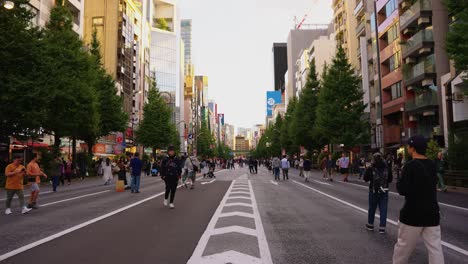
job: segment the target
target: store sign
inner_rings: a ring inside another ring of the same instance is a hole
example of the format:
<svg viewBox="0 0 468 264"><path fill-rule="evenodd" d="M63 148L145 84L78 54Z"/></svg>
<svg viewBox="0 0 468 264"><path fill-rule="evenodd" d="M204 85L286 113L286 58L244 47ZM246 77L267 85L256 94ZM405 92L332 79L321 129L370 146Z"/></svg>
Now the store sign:
<svg viewBox="0 0 468 264"><path fill-rule="evenodd" d="M279 104L282 102L281 97L281 92L279 91L267 91L267 116L269 116L271 117L273 113L273 109L274 105Z"/></svg>

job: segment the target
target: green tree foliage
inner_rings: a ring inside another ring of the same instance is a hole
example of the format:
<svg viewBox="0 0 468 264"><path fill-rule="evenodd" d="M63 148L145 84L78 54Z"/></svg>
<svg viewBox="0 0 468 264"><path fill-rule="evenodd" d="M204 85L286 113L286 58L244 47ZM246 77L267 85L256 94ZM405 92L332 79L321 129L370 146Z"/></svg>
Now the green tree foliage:
<svg viewBox="0 0 468 264"><path fill-rule="evenodd" d="M445 0L447 8L450 14L454 17L456 21L450 26L451 28L449 32L447 32L446 47L448 53L450 57L454 60L455 64L455 68L459 71L468 71L468 45L465 43L468 43L468 1L458 0Z"/></svg>
<svg viewBox="0 0 468 264"><path fill-rule="evenodd" d="M152 89L150 89L148 96L148 102L144 107L144 112L143 119L136 133L137 141L145 146L153 148L153 154L155 157L156 149L164 149L170 144L173 139L170 135L172 135L174 126L171 122L171 111L166 102L160 95L154 80Z"/></svg>
<svg viewBox="0 0 468 264"><path fill-rule="evenodd" d="M316 116L316 111L318 100L319 80L318 82L317 76L315 62L311 61L306 83L297 102L293 116L292 134L296 145L304 146L307 150L311 151L315 148L320 147L316 134L317 134L314 127Z"/></svg>
<svg viewBox="0 0 468 264"><path fill-rule="evenodd" d="M294 120L297 103L298 102L296 97L293 97L289 102L287 110L285 114L284 121L280 129L281 135L280 139L281 147L286 150L289 155L292 155L298 153L299 149L298 145L296 143L297 139L294 137L296 136L294 132L295 128L294 124Z"/></svg>
<svg viewBox="0 0 468 264"><path fill-rule="evenodd" d="M468 129L464 129L457 133L450 132L449 137L448 159L448 163L451 169L456 170L468 170L468 162L466 162L466 151L468 148Z"/></svg>
<svg viewBox="0 0 468 264"><path fill-rule="evenodd" d="M161 18L157 18L156 21L156 27L159 29L166 31L171 31L171 29L168 24L166 20L167 19Z"/></svg>
<svg viewBox="0 0 468 264"><path fill-rule="evenodd" d="M335 57L331 65L323 76L322 86L319 92L316 121L316 127L319 133L323 136L327 143L342 144L349 148L359 144L367 143L369 139L368 133L369 127L368 122L362 119L366 105L363 104L362 99L363 93L360 87L360 79L355 75L352 67L349 63L343 48L339 46Z"/></svg>
<svg viewBox="0 0 468 264"><path fill-rule="evenodd" d="M8 10L0 6L0 116L0 142L8 142L8 136L13 135L28 135L39 130L44 119L45 113L44 103L47 98L47 93L42 88L36 84L36 80L42 75L38 68L40 62L41 46L40 40L41 36L41 31L31 23L34 16L27 8L29 0L16 0L14 9Z"/></svg>
<svg viewBox="0 0 468 264"><path fill-rule="evenodd" d="M197 155L204 157L214 157L215 153L215 151L214 147L215 141L208 127L207 121L203 118L201 124L198 135L196 135L197 137Z"/></svg>
<svg viewBox="0 0 468 264"><path fill-rule="evenodd" d="M57 150L60 143L60 137L67 136L80 138L85 134L97 134L99 130L98 98L93 88L95 77L91 56L84 50L82 42L72 28L72 17L67 7L62 4L63 0L58 2L51 12L50 19L45 29L41 53L40 78L37 83L47 95L49 100L42 106L46 111L46 117L43 127L48 131L53 131L55 135L55 146Z"/></svg>
<svg viewBox="0 0 468 264"><path fill-rule="evenodd" d="M440 148L438 144L435 140L430 140L428 143L427 149L426 151L426 155L429 159L434 160L437 158L438 153L440 150Z"/></svg>
<svg viewBox="0 0 468 264"><path fill-rule="evenodd" d="M233 155L231 155L232 151L228 146L223 143L219 144L218 143L216 150L216 157L218 157L224 159L229 159L233 157Z"/></svg>

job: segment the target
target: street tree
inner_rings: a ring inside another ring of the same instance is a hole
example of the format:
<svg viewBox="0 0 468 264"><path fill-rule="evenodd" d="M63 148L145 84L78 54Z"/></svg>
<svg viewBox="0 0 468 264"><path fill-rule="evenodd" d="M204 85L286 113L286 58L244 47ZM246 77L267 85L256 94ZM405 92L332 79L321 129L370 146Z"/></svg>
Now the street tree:
<svg viewBox="0 0 468 264"><path fill-rule="evenodd" d="M173 139L172 131L173 125L171 122L171 111L166 102L161 96L157 88L156 80L153 80L151 88L148 95L148 102L143 109L143 119L136 133L137 142L144 145L144 146L151 147L153 151L153 156L156 157L156 149L161 149L167 147Z"/></svg>
<svg viewBox="0 0 468 264"><path fill-rule="evenodd" d="M280 128L281 135L280 138L281 147L286 150L289 155L292 155L298 153L298 146L296 143L296 138L295 127L293 123L294 121L295 112L297 104L297 97L294 97L289 101L288 106L287 111L286 111L282 125Z"/></svg>
<svg viewBox="0 0 468 264"><path fill-rule="evenodd" d="M37 84L36 80L41 77L42 73L38 70L41 60L40 55L42 50L40 40L42 32L38 27L34 26L32 22L35 15L27 8L29 0L17 0L13 9L9 10L0 6L0 109L0 142L4 142L9 143L9 136L13 136L17 137L34 135L41 131L40 129L45 117L44 103L46 102L48 93Z"/></svg>
<svg viewBox="0 0 468 264"><path fill-rule="evenodd" d="M49 100L41 107L46 110L46 117L43 126L46 130L54 133L55 139L55 149L57 152L60 145L60 138L66 136L74 138L78 138L85 134L97 134L99 127L98 98L93 88L95 76L91 57L83 47L83 43L72 28L72 16L67 6L63 5L63 0L59 0L51 11L49 21L46 26L44 34L42 49L40 53L41 59L40 71L41 75L37 83L47 95Z"/></svg>
<svg viewBox="0 0 468 264"><path fill-rule="evenodd" d="M281 115L278 115L273 126L270 127L270 131L269 135L267 144L268 144L267 148L268 152L266 152L270 155L275 156L280 156L282 151L281 138L281 130L283 126L284 121Z"/></svg>
<svg viewBox="0 0 468 264"><path fill-rule="evenodd" d="M455 64L455 68L459 71L468 71L468 45L465 43L468 43L468 1L452 0L445 0L447 8L450 14L454 17L456 21L450 26L452 28L447 32L446 47L447 51L450 57L454 60Z"/></svg>
<svg viewBox="0 0 468 264"><path fill-rule="evenodd" d="M319 142L315 128L316 110L318 102L318 98L319 82L317 76L315 63L312 59L309 66L309 71L305 85L301 92L293 114L292 130L293 136L296 145L304 146L307 150L311 151L316 148L320 147Z"/></svg>
<svg viewBox="0 0 468 264"><path fill-rule="evenodd" d="M346 147L349 148L359 144L367 143L369 139L368 134L369 126L367 121L362 117L366 106L362 101L363 92L360 87L360 79L355 75L352 67L348 61L343 48L338 46L336 54L324 77L318 97L318 103L316 117L316 127L319 133L327 139L327 143L342 144Z"/></svg>
<svg viewBox="0 0 468 264"><path fill-rule="evenodd" d="M215 141L208 127L207 121L203 117L201 123L201 124L198 135L196 135L197 137L197 155L204 157L214 157L215 152L214 147L214 145Z"/></svg>

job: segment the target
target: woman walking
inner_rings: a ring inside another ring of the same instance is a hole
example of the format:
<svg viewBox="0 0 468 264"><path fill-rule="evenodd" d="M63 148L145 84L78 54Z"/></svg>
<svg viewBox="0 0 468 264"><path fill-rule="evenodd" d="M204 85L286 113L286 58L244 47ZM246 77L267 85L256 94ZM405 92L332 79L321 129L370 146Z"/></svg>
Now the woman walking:
<svg viewBox="0 0 468 264"><path fill-rule="evenodd" d="M111 183L113 175L112 176L113 171L112 170L112 166L109 158L106 158L106 160L104 164L102 164L103 174L104 185L108 185Z"/></svg>

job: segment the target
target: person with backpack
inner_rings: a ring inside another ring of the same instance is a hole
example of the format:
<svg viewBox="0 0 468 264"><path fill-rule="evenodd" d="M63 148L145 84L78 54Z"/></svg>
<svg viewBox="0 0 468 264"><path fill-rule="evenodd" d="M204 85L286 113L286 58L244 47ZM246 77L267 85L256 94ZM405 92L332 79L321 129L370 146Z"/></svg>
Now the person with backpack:
<svg viewBox="0 0 468 264"><path fill-rule="evenodd" d="M408 161L403 168L401 177L397 179L397 189L400 195L405 196L405 202L403 207L400 212L398 238L394 248L393 259L393 264L406 264L420 237L422 238L426 246L429 258L429 264L444 264L444 257L442 249L439 206L437 199L437 171L434 162L425 156L427 148L427 141L423 136L415 135L408 140L407 149L413 160Z"/></svg>
<svg viewBox="0 0 468 264"><path fill-rule="evenodd" d="M196 177L196 173L198 172L200 167L200 163L196 157L194 156L190 156L186 158L185 163L184 169L187 171L187 179L190 180L190 189L194 189ZM184 182L185 189L186 188L188 188L188 186L187 182Z"/></svg>
<svg viewBox="0 0 468 264"><path fill-rule="evenodd" d="M309 180L310 173L312 165L312 163L310 159L306 157L303 161L303 166L305 182L308 182Z"/></svg>
<svg viewBox="0 0 468 264"><path fill-rule="evenodd" d="M383 160L381 153L375 153L373 156L373 160L371 166L364 175L364 181L369 183L369 198L368 221L365 227L370 231L374 231L374 220L377 207L379 208L380 218L379 233L384 234L386 231L387 213L388 205L388 201L389 183L391 183L393 179L392 175L388 173L387 163Z"/></svg>
<svg viewBox="0 0 468 264"><path fill-rule="evenodd" d="M183 165L180 160L176 155L174 146L168 146L168 156L162 161L160 174L166 185L165 191L164 202L164 206L169 206L169 208L173 209L175 208L174 204L175 194L177 189L177 185L182 173L182 169Z"/></svg>

